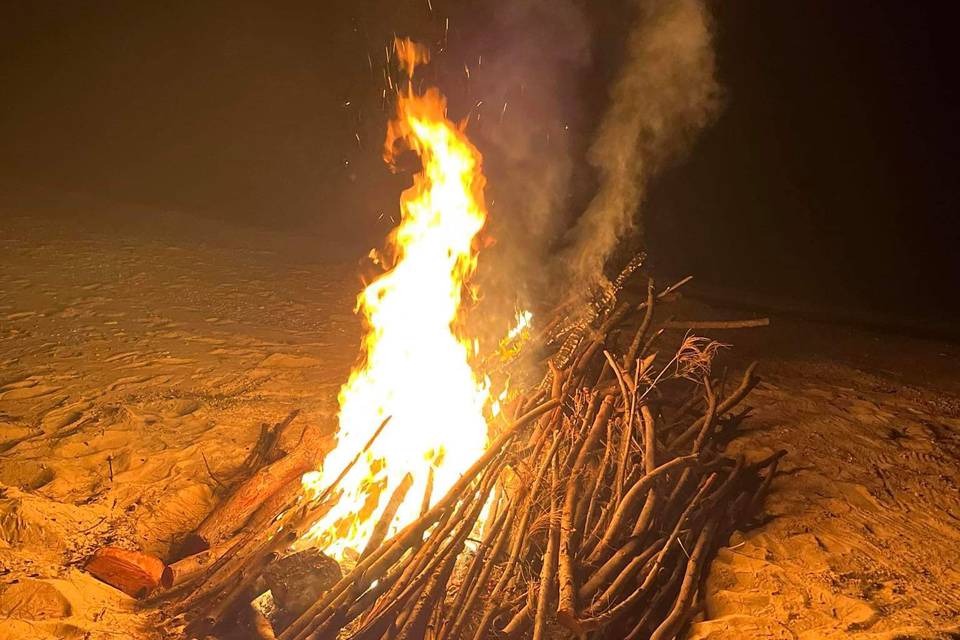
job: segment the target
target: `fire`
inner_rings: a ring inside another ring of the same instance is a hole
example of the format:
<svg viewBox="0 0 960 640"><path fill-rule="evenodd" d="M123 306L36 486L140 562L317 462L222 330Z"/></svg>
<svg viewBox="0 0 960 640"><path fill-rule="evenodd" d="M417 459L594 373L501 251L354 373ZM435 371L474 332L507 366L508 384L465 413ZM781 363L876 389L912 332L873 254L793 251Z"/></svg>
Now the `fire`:
<svg viewBox="0 0 960 640"><path fill-rule="evenodd" d="M460 128L447 118L445 98L434 88L419 96L411 88L398 95L397 119L388 126L385 158L390 161L397 146L404 145L418 154L423 168L401 198L401 221L388 238L393 267L369 284L358 297L358 309L366 320L361 361L340 391L338 446L324 460L323 472L305 475L303 484L312 489L323 487L347 465L387 416L391 420L366 455L341 482L344 492L333 511L310 531L307 538L338 558L348 549L362 550L394 489L408 473L415 479L393 523L393 530L418 517L428 476L433 466L433 497L438 499L485 449L488 428L483 413L489 392L486 384L471 368L470 355L476 347L457 333L463 290L476 265L475 239L486 219L480 154ZM396 41L396 54L409 75L427 56L425 50L408 41Z"/></svg>

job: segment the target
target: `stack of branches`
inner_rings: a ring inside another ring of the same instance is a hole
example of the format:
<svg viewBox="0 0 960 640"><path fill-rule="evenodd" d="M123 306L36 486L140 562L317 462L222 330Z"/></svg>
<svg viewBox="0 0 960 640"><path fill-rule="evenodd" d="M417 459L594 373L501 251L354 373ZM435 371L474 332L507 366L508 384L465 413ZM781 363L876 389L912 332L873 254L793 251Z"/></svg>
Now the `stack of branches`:
<svg viewBox="0 0 960 640"><path fill-rule="evenodd" d="M252 627L262 638L384 640L578 637L583 638L673 638L681 634L702 603L709 562L735 529L744 527L757 512L783 452L755 462L725 456L721 451L744 414L731 414L757 382L752 364L734 389L725 394L723 381L712 378L710 364L720 343L677 333L668 358L660 358L654 348L668 346L671 329L659 328L653 311L669 302L682 282L657 293L651 280L636 301L618 301L621 286L640 265L635 260L628 273L576 314L567 307L542 332L535 348L546 357L547 375L515 400L507 412L514 417L449 491L393 536L371 540L353 568L278 632L255 612ZM244 534L180 592L170 606L190 619L189 631L201 637L248 615L260 575L330 509L349 466L317 499L291 501L270 524Z"/></svg>

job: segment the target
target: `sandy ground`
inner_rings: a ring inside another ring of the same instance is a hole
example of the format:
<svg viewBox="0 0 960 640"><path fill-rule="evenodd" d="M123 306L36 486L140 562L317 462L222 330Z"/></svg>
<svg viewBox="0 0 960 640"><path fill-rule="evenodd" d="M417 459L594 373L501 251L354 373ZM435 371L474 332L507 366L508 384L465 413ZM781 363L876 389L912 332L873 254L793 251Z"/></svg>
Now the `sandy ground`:
<svg viewBox="0 0 960 640"><path fill-rule="evenodd" d="M219 480L231 477L263 423L279 421L291 408L302 408L306 421L332 428L336 391L355 357L359 327L351 313L358 282L356 261L309 238L172 225L161 234L121 225L104 235L70 231L75 222L13 219L0 231L0 638L158 638L156 621L137 611L133 600L84 573L80 567L93 548L109 543L163 555L178 535L191 529L214 503ZM789 451L767 505L768 516L756 528L735 537L714 563L705 612L691 630L692 638L917 638L960 637L960 348L954 345L774 318L772 328L716 335L738 346L723 357L733 371L752 358L761 358L764 381L748 401L753 410L744 434L730 445L754 457L783 447Z"/></svg>

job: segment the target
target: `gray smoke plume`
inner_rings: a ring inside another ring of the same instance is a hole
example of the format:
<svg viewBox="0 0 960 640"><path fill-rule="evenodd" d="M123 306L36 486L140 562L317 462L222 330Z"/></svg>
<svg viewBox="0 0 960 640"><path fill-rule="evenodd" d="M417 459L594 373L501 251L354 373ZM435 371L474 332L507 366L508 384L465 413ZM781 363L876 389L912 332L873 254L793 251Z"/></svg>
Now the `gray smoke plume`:
<svg viewBox="0 0 960 640"><path fill-rule="evenodd" d="M580 128L582 113L576 80L591 61L591 36L589 24L577 0L500 0L491 3L494 18L475 49L483 54L483 63L473 67L470 82L476 98L483 98L483 105L475 110L467 131L484 154L484 171L488 178L487 198L490 211L487 230L496 243L482 251L475 281L485 297L477 333L489 329L498 340L513 321L517 308L529 308L539 293L548 289L550 250L569 228L567 195L574 164L570 131Z"/></svg>
<svg viewBox="0 0 960 640"><path fill-rule="evenodd" d="M701 0L639 0L637 22L627 42L624 66L612 89L611 102L589 150L588 161L597 170L599 187L587 208L567 237L567 246L560 256L560 269L577 284L592 284L602 281L605 263L625 235L636 229L636 213L651 178L665 164L683 154L700 130L710 121L719 104L719 88L716 80L708 11Z"/></svg>

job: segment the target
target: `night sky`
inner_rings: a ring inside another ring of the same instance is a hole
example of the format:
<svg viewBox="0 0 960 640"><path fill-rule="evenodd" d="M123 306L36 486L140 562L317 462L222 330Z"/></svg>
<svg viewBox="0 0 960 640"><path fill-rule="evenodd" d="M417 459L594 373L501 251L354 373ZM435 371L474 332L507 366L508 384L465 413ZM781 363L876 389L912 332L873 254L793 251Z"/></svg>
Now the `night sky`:
<svg viewBox="0 0 960 640"><path fill-rule="evenodd" d="M395 32L448 45L432 77L450 97L453 115L463 116L478 99L492 105L511 92L477 68L479 54L493 60L505 49L501 2L458 2L417 0L336 2L67 3L6 3L0 28L0 215L57 213L70 224L89 224L90 211L167 210L250 225L319 231L361 245L378 243L405 179L390 174L379 158L386 114L381 101L383 46ZM724 110L687 156L656 181L644 209L650 249L658 267L673 274L691 272L707 284L802 305L943 321L960 316L960 269L957 166L958 114L952 60L955 16L940 3L731 0L713 3L719 76L724 89ZM548 114L581 154L602 111L629 21L629 2L584 3L587 58L553 86L556 106ZM573 215L588 198L593 181L585 162L578 161L564 215ZM510 36L514 48L518 37L547 38L532 24ZM497 159L488 155L495 194ZM473 80L467 81L462 65L473 66Z"/></svg>

